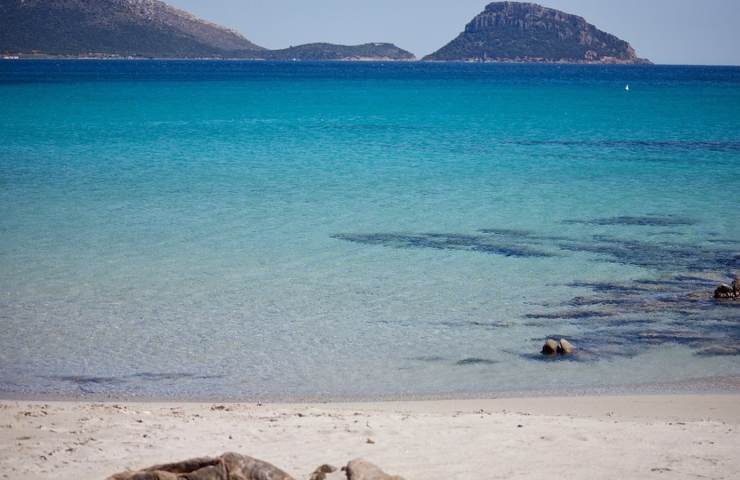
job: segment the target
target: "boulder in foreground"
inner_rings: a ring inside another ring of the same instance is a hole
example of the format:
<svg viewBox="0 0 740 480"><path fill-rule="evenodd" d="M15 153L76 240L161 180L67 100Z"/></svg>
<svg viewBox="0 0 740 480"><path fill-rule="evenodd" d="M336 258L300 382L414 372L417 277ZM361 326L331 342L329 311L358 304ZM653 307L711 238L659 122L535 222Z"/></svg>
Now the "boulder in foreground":
<svg viewBox="0 0 740 480"><path fill-rule="evenodd" d="M341 471L335 467L327 464L324 464L317 468L312 474L308 480L342 480L346 479L345 472Z"/></svg>
<svg viewBox="0 0 740 480"><path fill-rule="evenodd" d="M106 480L295 480L290 475L269 463L246 456L233 453L227 453L217 458L197 458L176 463L159 465L136 472L125 472L111 476Z"/></svg>
<svg viewBox="0 0 740 480"><path fill-rule="evenodd" d="M175 463L158 465L135 472L124 472L111 476L106 480L295 480L291 476L270 463L247 456L234 453L227 453L219 457L213 458L197 458ZM354 459L340 471L335 467L328 465L323 465L317 468L311 476L309 480L382 480L405 480L401 477L388 475L376 466L362 459Z"/></svg>
<svg viewBox="0 0 740 480"><path fill-rule="evenodd" d="M347 478L349 480L404 480L402 477L389 475L376 466L362 459L357 459L350 462L345 469Z"/></svg>

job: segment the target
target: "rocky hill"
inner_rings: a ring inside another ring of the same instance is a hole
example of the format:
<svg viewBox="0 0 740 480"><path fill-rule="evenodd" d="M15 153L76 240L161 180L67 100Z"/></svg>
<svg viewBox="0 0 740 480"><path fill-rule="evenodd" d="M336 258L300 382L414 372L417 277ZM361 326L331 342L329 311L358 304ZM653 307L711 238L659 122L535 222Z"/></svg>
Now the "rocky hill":
<svg viewBox="0 0 740 480"><path fill-rule="evenodd" d="M414 60L415 56L409 52L389 43L372 43L353 46L338 45L325 43L312 43L279 50L272 50L255 52L255 57L271 60L311 60L315 61L344 60L352 60L356 61L367 60L387 60L391 61Z"/></svg>
<svg viewBox="0 0 740 480"><path fill-rule="evenodd" d="M231 30L206 22L157 0L0 0L0 51L7 53L31 53L36 52L52 55L86 56L109 55L148 57L178 57L182 58L235 56L246 51L258 51L263 49Z"/></svg>
<svg viewBox="0 0 740 480"><path fill-rule="evenodd" d="M225 58L275 60L405 60L415 59L412 54L391 44L375 43L353 46L336 45L321 43L302 45L279 50L268 50L254 44L236 32L199 19L188 13L174 8L159 0L0 0L0 53L6 55L22 55L85 57L195 58Z"/></svg>
<svg viewBox="0 0 740 480"><path fill-rule="evenodd" d="M490 4L466 26L464 32L438 51L423 59L433 61L523 62L611 63L649 63L649 61L639 58L629 43L599 29L581 17L531 3L509 2L496 2Z"/></svg>

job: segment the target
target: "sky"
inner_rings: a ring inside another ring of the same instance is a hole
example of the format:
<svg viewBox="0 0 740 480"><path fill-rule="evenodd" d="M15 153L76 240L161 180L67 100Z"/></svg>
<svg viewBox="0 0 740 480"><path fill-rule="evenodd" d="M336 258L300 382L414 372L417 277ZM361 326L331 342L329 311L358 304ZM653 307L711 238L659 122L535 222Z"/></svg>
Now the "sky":
<svg viewBox="0 0 740 480"><path fill-rule="evenodd" d="M258 45L273 49L313 42L356 44L372 42L391 42L421 57L438 49L454 38L464 29L464 25L485 8L486 0L167 0L170 4L188 11L200 17L236 30ZM583 16L592 24L631 43L639 55L662 64L740 65L740 0L540 0L539 4Z"/></svg>

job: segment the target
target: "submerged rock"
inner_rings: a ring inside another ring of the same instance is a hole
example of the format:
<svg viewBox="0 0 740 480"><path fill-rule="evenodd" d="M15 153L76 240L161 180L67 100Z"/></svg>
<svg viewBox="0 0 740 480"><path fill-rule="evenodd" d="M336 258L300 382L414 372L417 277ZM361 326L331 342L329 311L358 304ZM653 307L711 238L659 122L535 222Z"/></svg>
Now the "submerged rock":
<svg viewBox="0 0 740 480"><path fill-rule="evenodd" d="M376 466L362 459L357 459L350 462L345 469L346 475L348 480L403 480L403 477L389 475Z"/></svg>
<svg viewBox="0 0 740 480"><path fill-rule="evenodd" d="M295 480L291 476L269 463L246 456L233 453L227 453L219 457L213 458L198 458L170 464L159 465L135 472L125 472L113 475L107 480L178 480L182 479L193 480Z"/></svg>
<svg viewBox="0 0 740 480"><path fill-rule="evenodd" d="M556 354L558 349L558 345L556 341L552 339L547 339L545 343L542 348L541 353L544 355L552 355Z"/></svg>
<svg viewBox="0 0 740 480"><path fill-rule="evenodd" d="M455 363L459 366L478 365L491 365L497 363L496 361L488 359L482 358L472 357L470 358L465 358Z"/></svg>
<svg viewBox="0 0 740 480"><path fill-rule="evenodd" d="M695 353L700 356L740 356L740 343L733 345L718 345L707 347Z"/></svg>
<svg viewBox="0 0 740 480"><path fill-rule="evenodd" d="M568 355L573 353L574 352L574 348L572 344L568 341L565 339L560 339L560 341L558 345L557 346L557 353L563 355Z"/></svg>

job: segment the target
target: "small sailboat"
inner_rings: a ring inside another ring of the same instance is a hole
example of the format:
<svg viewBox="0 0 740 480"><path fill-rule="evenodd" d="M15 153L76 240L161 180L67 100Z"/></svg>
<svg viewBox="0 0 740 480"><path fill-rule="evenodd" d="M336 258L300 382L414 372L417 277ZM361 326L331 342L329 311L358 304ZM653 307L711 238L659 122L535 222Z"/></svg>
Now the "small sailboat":
<svg viewBox="0 0 740 480"><path fill-rule="evenodd" d="M625 91L629 92L630 91L630 87L628 83L625 87Z"/></svg>

